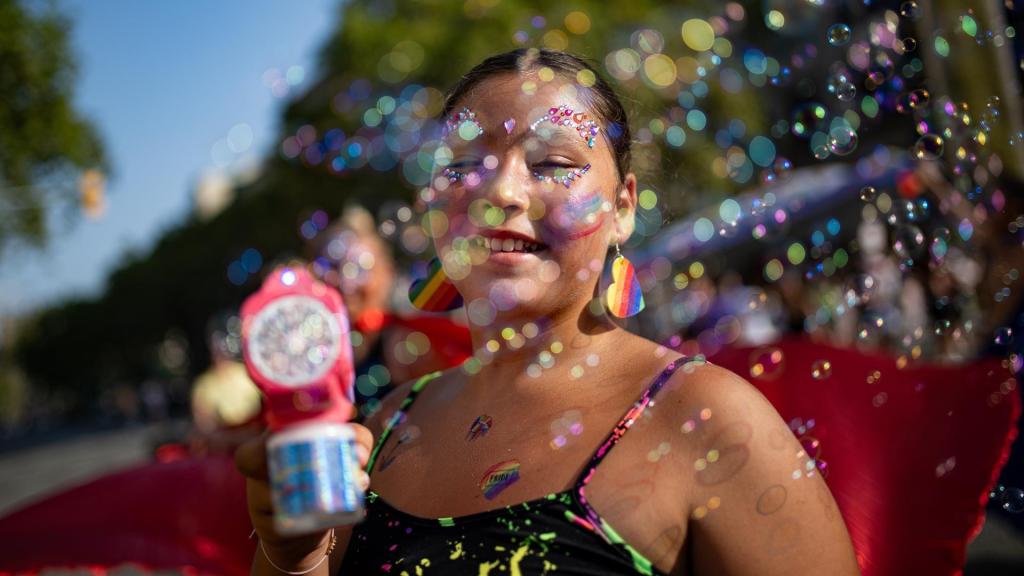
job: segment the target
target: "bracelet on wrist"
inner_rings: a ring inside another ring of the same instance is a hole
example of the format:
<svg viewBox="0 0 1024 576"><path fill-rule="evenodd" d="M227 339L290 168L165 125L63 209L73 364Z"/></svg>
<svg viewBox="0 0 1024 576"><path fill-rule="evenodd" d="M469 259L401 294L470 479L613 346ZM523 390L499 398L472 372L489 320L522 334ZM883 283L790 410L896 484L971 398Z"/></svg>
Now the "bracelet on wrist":
<svg viewBox="0 0 1024 576"><path fill-rule="evenodd" d="M330 540L329 545L322 558L314 566L302 571L291 571L283 569L273 562L264 548L262 540L260 540L258 545L261 552L264 557L271 566L282 573L294 576L299 576L310 573L326 561L336 546L336 537L333 527L330 534Z"/></svg>

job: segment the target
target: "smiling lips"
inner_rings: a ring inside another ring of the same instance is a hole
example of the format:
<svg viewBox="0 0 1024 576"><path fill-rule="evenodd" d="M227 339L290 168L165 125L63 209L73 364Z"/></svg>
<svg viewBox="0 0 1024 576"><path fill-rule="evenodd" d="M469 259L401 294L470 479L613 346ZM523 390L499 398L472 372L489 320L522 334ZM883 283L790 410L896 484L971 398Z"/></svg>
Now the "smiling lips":
<svg viewBox="0 0 1024 576"><path fill-rule="evenodd" d="M506 237L502 238L493 237L491 238L486 237L478 237L478 241L480 245L488 249L493 253L498 253L502 252L509 253L534 253L547 247L543 244L519 238Z"/></svg>

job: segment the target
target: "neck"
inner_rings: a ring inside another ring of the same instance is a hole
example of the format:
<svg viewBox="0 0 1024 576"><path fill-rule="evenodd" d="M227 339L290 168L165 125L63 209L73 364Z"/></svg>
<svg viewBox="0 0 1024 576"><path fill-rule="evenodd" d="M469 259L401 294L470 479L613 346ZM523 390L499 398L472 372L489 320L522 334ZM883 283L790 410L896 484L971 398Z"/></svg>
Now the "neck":
<svg viewBox="0 0 1024 576"><path fill-rule="evenodd" d="M514 315L500 316L487 327L471 326L471 334L475 360L480 368L479 375L488 375L485 380L494 381L489 375L503 374L502 380L506 380L508 375L522 375L530 379L536 378L558 364L564 365L569 364L564 359L594 350L590 345L593 337L617 328L603 313L596 315L589 311L589 300L581 306L550 317L539 319L524 315Z"/></svg>

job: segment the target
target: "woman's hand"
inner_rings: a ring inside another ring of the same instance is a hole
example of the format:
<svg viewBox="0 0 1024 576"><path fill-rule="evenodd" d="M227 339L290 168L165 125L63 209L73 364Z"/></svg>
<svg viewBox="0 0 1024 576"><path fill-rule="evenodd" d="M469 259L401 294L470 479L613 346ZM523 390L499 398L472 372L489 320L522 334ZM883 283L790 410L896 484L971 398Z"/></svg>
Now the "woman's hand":
<svg viewBox="0 0 1024 576"><path fill-rule="evenodd" d="M264 431L261 435L242 444L235 452L235 462L238 469L246 478L247 505L251 520L266 555L277 567L291 571L305 570L321 561L330 543L330 531L300 536L287 536L279 534L274 528L270 485L268 476L266 443L270 431ZM349 423L355 432L356 450L360 467L357 482L364 492L369 486L369 476L365 469L373 443L373 436L369 429L359 424ZM334 556L341 558L338 549L345 551L352 526L335 528L336 550ZM254 573L258 573L257 566L263 559L258 551L254 566Z"/></svg>

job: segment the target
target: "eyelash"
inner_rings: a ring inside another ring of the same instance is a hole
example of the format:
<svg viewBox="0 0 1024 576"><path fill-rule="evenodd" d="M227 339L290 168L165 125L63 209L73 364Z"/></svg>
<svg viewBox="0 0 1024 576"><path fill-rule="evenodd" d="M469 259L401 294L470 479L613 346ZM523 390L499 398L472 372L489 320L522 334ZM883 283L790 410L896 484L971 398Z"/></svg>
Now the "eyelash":
<svg viewBox="0 0 1024 576"><path fill-rule="evenodd" d="M532 170L532 176L537 180L562 184L567 189L576 179L580 178L589 171L592 166L588 163L580 168L572 168L573 164L551 161L545 161L534 166L540 167L566 170L564 175L545 175L537 170ZM452 183L460 182L467 176L467 172L461 172L456 169L471 166L479 167L479 163L466 161L450 165L442 170L442 174Z"/></svg>
<svg viewBox="0 0 1024 576"><path fill-rule="evenodd" d="M561 168L565 170L565 174L561 175L544 175L534 171L533 174L534 178L540 181L559 183L568 189L573 182L580 178L590 170L591 166L589 163L580 168L571 168L571 165L563 165L555 163L545 163L541 165L555 166L556 169Z"/></svg>

